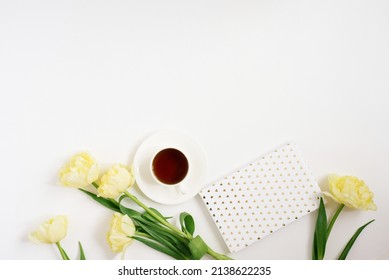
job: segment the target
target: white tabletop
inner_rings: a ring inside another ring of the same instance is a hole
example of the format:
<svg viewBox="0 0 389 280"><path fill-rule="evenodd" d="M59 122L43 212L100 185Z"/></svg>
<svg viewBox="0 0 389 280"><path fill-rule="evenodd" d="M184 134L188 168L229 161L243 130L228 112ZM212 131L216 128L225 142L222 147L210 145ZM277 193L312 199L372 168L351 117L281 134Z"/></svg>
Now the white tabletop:
<svg viewBox="0 0 389 280"><path fill-rule="evenodd" d="M156 130L169 129L184 131L198 141L207 153L207 182L211 182L290 139L299 145L320 186L327 187L326 176L332 173L355 175L365 180L375 194L376 212L344 210L333 230L326 252L326 259L334 259L357 228L371 219L377 220L365 229L350 252L349 259L389 259L389 190L388 186L389 156L389 51L389 1L253 1L48 1L0 1L0 67L1 181L2 185L0 259L59 259L55 246L32 244L26 237L40 222L57 214L67 214L70 222L68 235L62 243L72 259L77 256L77 240L81 241L89 259L119 259L109 249L105 239L112 213L96 204L79 191L58 186L57 170L73 153L86 150L93 154L103 168L115 163L131 164L136 149L145 138ZM309 259L316 216L314 212L231 256L238 259ZM168 215L177 216L182 210L192 213L196 222L196 231L216 250L227 253L227 248L199 197L178 205L163 205L154 203L133 188L141 200ZM166 257L136 242L127 250L126 259L162 259ZM337 206L330 201L327 208L332 212Z"/></svg>

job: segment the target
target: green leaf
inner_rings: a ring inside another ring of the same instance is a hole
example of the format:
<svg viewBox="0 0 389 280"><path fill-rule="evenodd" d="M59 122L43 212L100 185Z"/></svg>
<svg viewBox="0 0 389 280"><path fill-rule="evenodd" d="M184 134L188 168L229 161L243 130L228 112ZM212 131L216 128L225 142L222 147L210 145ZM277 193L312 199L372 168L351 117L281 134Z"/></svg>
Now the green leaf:
<svg viewBox="0 0 389 280"><path fill-rule="evenodd" d="M181 227L183 232L188 233L192 236L195 230L195 225L193 217L188 213L184 212L183 211L180 215L180 221Z"/></svg>
<svg viewBox="0 0 389 280"><path fill-rule="evenodd" d="M106 199L102 197L99 197L95 194L90 192L83 189L78 189L85 193L93 199L104 206L114 211L119 212L120 212L120 210L117 202L115 202L111 200Z"/></svg>
<svg viewBox="0 0 389 280"><path fill-rule="evenodd" d="M142 215L141 213L137 211L126 207L121 204L119 204L120 212L125 215L127 215L131 218L137 220L143 220Z"/></svg>
<svg viewBox="0 0 389 280"><path fill-rule="evenodd" d="M166 227L162 225L155 219L152 221L149 219L144 218L144 215L137 211L126 207L121 204L119 204L121 214L127 215L133 220L135 225L144 231L147 232L144 228L146 224L147 225L154 228L154 227L160 229L160 234L165 234L172 233L172 231Z"/></svg>
<svg viewBox="0 0 389 280"><path fill-rule="evenodd" d="M172 250L161 244L151 240L144 238L136 236L132 236L132 238L143 243L148 246L158 251L168 255L177 260L181 260L186 259L179 254L178 254Z"/></svg>
<svg viewBox="0 0 389 280"><path fill-rule="evenodd" d="M163 229L158 229L157 226L158 225L150 226L140 223L140 225L144 231L146 231L154 240L168 248L172 251L181 256L182 259L186 259L191 257L191 255L187 256L184 252L180 251L181 246L177 246L177 244L182 244L179 240L175 238L175 236L171 234L167 234L167 232ZM189 249L185 251L190 254Z"/></svg>
<svg viewBox="0 0 389 280"><path fill-rule="evenodd" d="M188 239L178 236L174 233L172 232L168 232L163 228L154 228L154 230L155 230L169 242L179 251L189 259L193 259L192 253L190 251L188 247L188 243L189 243Z"/></svg>
<svg viewBox="0 0 389 280"><path fill-rule="evenodd" d="M158 220L149 213L147 212L146 211L143 215L144 218L154 222L159 222ZM153 212L157 215L162 218L166 221L168 221L166 220L172 217L164 217L157 209L153 208L150 207L149 210Z"/></svg>
<svg viewBox="0 0 389 280"><path fill-rule="evenodd" d="M206 244L199 235L197 236L191 240L190 241L188 245L190 250L192 254L195 259L199 260L206 254L208 250L208 246Z"/></svg>
<svg viewBox="0 0 389 280"><path fill-rule="evenodd" d="M317 249L317 245L316 234L314 234L313 241L312 257L312 260L318 260Z"/></svg>
<svg viewBox="0 0 389 280"><path fill-rule="evenodd" d="M365 227L367 226L375 220L372 220L367 223L359 228L358 229L355 233L351 238L345 247L338 259L339 260L345 260L350 250L358 237Z"/></svg>
<svg viewBox="0 0 389 280"><path fill-rule="evenodd" d="M188 247L188 239L178 235L178 234L165 227L165 226L158 223L154 223L147 220L143 220L145 221L138 221L138 232L143 232L148 234L149 235L150 230L154 231L156 235L163 237L166 241L170 243L189 259L193 259L193 257Z"/></svg>
<svg viewBox="0 0 389 280"><path fill-rule="evenodd" d="M320 204L318 212L318 215L316 223L313 248L313 256L315 260L321 260L324 258L326 246L327 238L327 218L323 200L324 199L320 198Z"/></svg>
<svg viewBox="0 0 389 280"><path fill-rule="evenodd" d="M79 246L80 256L80 260L86 260L85 254L83 248L80 241L79 243L78 241Z"/></svg>
<svg viewBox="0 0 389 280"><path fill-rule="evenodd" d="M152 228L153 230L158 232L159 234L164 236L170 238L172 241L177 240L177 242L182 242L186 244L188 243L188 239L179 235L165 226L158 223L154 223L150 221L146 220L142 220L144 221L140 221L140 228L144 228L146 226L145 225Z"/></svg>
<svg viewBox="0 0 389 280"><path fill-rule="evenodd" d="M150 221L145 219L144 217L147 212L146 212L142 214L134 209L128 208L122 205L121 202L127 196L121 196L119 200L119 204L120 212L125 215L127 215L135 221L140 221L144 223L150 223ZM159 222L154 219L153 221Z"/></svg>
<svg viewBox="0 0 389 280"><path fill-rule="evenodd" d="M120 213L127 215L134 220L134 223L141 228L145 225L147 225L153 228L160 229L160 234L174 234L174 232L170 229L163 225L149 213L146 212L142 214L139 212L135 210L128 208L124 206L120 203L122 199L121 197L119 200ZM156 209L150 208L148 208L152 211L165 219L160 212L159 213ZM176 237L181 239L183 241L183 237L176 236Z"/></svg>

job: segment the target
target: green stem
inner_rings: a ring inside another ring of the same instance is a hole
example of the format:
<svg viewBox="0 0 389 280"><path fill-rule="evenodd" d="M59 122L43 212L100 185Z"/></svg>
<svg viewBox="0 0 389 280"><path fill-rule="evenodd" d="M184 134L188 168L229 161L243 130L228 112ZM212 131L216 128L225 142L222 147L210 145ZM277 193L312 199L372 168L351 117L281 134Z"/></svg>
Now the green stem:
<svg viewBox="0 0 389 280"><path fill-rule="evenodd" d="M60 242L58 242L56 243L58 250L59 248L59 251L64 261L65 260L70 260L64 249L61 247Z"/></svg>
<svg viewBox="0 0 389 280"><path fill-rule="evenodd" d="M342 204L341 204L336 211L331 219L331 220L328 226L327 233L327 241L332 230L334 224L340 213L344 207L346 205Z"/></svg>
<svg viewBox="0 0 389 280"><path fill-rule="evenodd" d="M97 190L99 187L99 186L96 182L92 182L92 184Z"/></svg>
<svg viewBox="0 0 389 280"><path fill-rule="evenodd" d="M217 260L231 260L233 259L225 255L221 254L218 253L214 251L208 246L208 250L207 253Z"/></svg>
<svg viewBox="0 0 389 280"><path fill-rule="evenodd" d="M127 191L125 191L126 196L128 197L152 216L156 219L162 224L176 233L180 236L183 237L188 238L188 236L183 232L178 229L172 225L164 219L158 215L153 211L152 211L144 204L133 195Z"/></svg>

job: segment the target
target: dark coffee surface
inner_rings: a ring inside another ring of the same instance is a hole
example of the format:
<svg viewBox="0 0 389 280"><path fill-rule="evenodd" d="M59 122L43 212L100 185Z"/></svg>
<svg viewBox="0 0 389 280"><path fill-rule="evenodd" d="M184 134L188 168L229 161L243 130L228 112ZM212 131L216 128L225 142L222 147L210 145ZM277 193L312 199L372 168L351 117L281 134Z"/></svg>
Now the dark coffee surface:
<svg viewBox="0 0 389 280"><path fill-rule="evenodd" d="M184 154L180 151L176 149L172 148L166 148L168 149L161 150L154 158L152 165L153 171L158 180L165 184L174 184L178 183L184 179L188 172L189 166L188 161Z"/></svg>

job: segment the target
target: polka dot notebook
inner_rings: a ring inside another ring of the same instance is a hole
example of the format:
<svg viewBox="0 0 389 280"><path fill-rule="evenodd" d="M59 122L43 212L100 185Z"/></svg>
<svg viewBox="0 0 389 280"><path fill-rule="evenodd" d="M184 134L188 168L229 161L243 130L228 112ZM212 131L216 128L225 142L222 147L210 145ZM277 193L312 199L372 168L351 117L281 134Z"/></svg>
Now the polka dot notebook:
<svg viewBox="0 0 389 280"><path fill-rule="evenodd" d="M201 197L210 213L230 251L236 252L246 247L311 212L319 207L319 196L321 192L318 185L299 151L294 143L287 143L219 180L209 185L200 192Z"/></svg>

